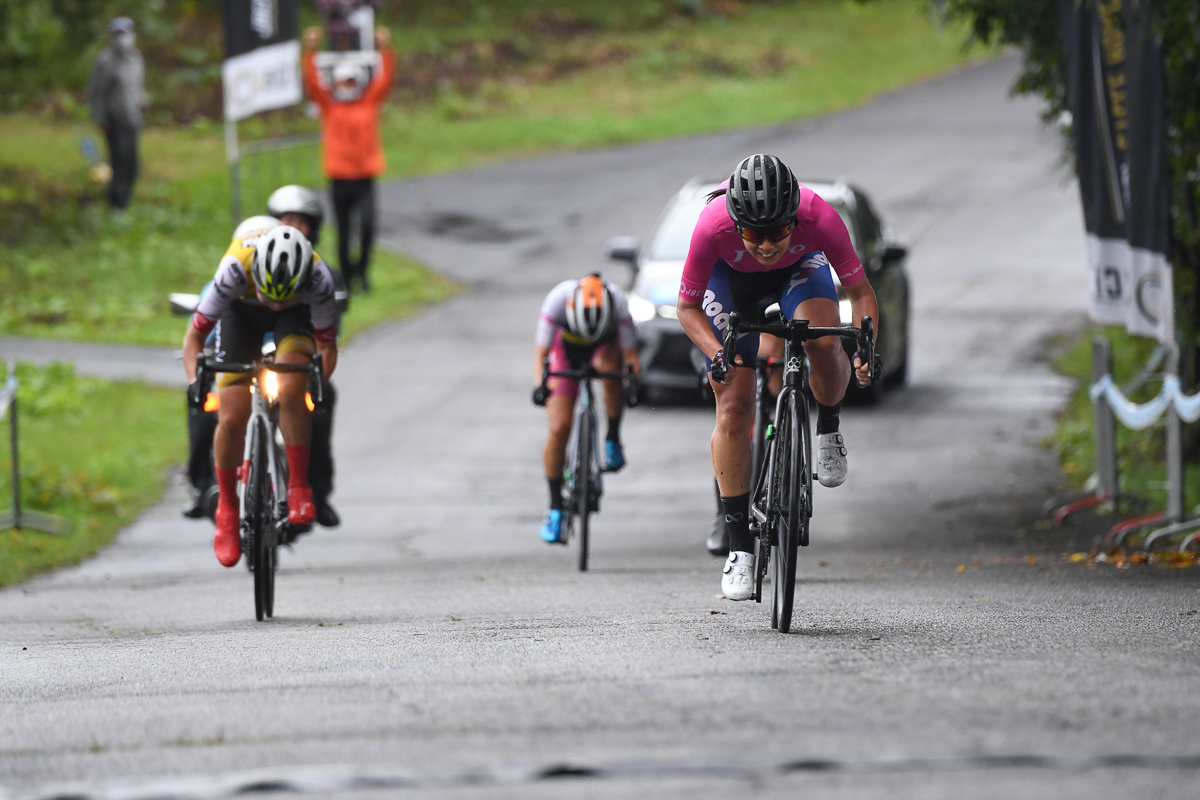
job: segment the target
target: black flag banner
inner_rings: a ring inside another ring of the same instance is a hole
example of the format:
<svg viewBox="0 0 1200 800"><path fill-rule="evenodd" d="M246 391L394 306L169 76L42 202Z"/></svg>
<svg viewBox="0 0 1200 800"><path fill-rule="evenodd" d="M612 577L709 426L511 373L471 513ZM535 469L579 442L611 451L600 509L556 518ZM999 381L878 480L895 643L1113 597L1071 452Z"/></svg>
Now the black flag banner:
<svg viewBox="0 0 1200 800"><path fill-rule="evenodd" d="M1164 69L1161 48L1153 33L1150 0L1058 0L1061 32L1065 50L1066 81L1087 235L1087 250L1092 279L1091 318L1101 324L1123 324L1130 333L1169 342L1174 340L1173 288L1167 254L1169 243L1169 182L1164 104Z"/></svg>
<svg viewBox="0 0 1200 800"><path fill-rule="evenodd" d="M298 0L224 0L224 21L226 57L223 67L224 101L225 119L241 120L261 111L294 105L302 100L300 65L299 18Z"/></svg>

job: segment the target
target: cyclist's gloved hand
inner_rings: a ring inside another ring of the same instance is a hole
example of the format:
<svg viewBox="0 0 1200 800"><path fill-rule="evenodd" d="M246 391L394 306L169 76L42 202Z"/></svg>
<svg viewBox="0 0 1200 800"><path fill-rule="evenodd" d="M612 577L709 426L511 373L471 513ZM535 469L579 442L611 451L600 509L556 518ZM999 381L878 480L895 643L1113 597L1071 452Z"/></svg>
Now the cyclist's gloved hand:
<svg viewBox="0 0 1200 800"><path fill-rule="evenodd" d="M194 380L187 386L187 396L189 407L198 409L203 407L205 399L201 390L201 380Z"/></svg>
<svg viewBox="0 0 1200 800"><path fill-rule="evenodd" d="M871 366L869 377L872 382L881 381L883 372L881 359L879 355L875 353L873 362ZM857 376L862 367L862 360L859 352L854 353L854 365L856 374L856 378L862 386L862 380Z"/></svg>
<svg viewBox="0 0 1200 800"><path fill-rule="evenodd" d="M545 406L546 403L551 394L549 389L545 386L538 386L533 390L532 397L532 402L538 406Z"/></svg>
<svg viewBox="0 0 1200 800"><path fill-rule="evenodd" d="M718 383L724 383L727 376L732 372L733 364L727 358L724 349L721 349L712 357L711 362L710 374L713 380Z"/></svg>

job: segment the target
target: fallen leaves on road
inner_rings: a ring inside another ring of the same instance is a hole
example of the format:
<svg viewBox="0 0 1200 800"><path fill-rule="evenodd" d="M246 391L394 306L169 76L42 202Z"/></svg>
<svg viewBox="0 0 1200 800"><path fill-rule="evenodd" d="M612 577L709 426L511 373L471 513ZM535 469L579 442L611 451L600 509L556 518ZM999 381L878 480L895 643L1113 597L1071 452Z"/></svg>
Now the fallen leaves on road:
<svg viewBox="0 0 1200 800"><path fill-rule="evenodd" d="M1183 569L1200 566L1200 553L1193 551L1182 553L1177 550L1168 550L1158 551L1148 554L1143 551L1130 551L1123 548L1114 548L1104 551L1094 550L1090 553L1074 553L1067 557L1070 561L1080 563L1086 567L1106 563L1117 569L1129 568L1134 565L1152 565L1168 568Z"/></svg>

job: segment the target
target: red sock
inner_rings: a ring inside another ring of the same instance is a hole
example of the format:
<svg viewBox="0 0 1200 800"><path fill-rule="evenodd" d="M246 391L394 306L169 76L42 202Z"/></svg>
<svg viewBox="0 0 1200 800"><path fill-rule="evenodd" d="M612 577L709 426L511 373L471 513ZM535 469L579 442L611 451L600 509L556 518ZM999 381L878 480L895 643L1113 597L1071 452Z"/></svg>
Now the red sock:
<svg viewBox="0 0 1200 800"><path fill-rule="evenodd" d="M238 505L237 494L237 469L229 469L215 468L216 476L219 489L219 504L224 507L236 509Z"/></svg>
<svg viewBox="0 0 1200 800"><path fill-rule="evenodd" d="M310 445L285 445L289 469L289 488L303 488L308 486L307 476L310 453Z"/></svg>

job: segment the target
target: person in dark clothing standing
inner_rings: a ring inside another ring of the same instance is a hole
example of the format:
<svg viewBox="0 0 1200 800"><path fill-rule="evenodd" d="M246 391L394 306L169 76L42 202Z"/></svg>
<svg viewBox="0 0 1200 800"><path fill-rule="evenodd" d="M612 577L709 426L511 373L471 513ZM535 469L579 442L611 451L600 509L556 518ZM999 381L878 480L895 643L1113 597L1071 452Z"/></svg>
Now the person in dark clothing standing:
<svg viewBox="0 0 1200 800"><path fill-rule="evenodd" d="M110 44L97 57L90 76L87 97L93 120L104 132L108 145L112 175L109 187L109 202L113 209L124 209L128 204L139 172L138 157L138 138L147 101L144 89L144 65L142 56L135 46L134 22L128 17L118 17L109 24Z"/></svg>

